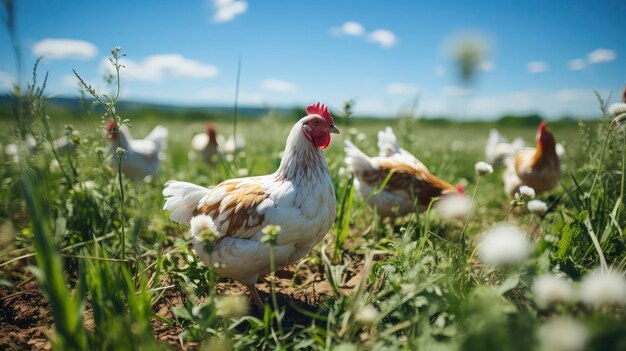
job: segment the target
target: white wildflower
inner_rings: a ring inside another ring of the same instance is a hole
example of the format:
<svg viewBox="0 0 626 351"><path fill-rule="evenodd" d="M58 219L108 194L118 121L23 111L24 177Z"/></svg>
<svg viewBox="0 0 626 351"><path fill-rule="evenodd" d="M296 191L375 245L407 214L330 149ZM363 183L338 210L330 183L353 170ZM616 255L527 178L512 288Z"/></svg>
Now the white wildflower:
<svg viewBox="0 0 626 351"><path fill-rule="evenodd" d="M365 325L369 325L374 323L378 317L378 312L375 307L374 307L370 305L365 305L367 306L364 306L358 310L355 316L356 321L360 323Z"/></svg>
<svg viewBox="0 0 626 351"><path fill-rule="evenodd" d="M493 173L493 169L492 165L486 162L482 161L475 163L475 170L478 175L488 175L492 173Z"/></svg>
<svg viewBox="0 0 626 351"><path fill-rule="evenodd" d="M338 175L340 176L344 176L346 173L346 168L344 167L340 167L338 170Z"/></svg>
<svg viewBox="0 0 626 351"><path fill-rule="evenodd" d="M478 251L479 255L484 263L497 265L517 263L523 261L529 256L531 247L526 234L521 229L509 224L499 224L490 229L482 238L479 244Z"/></svg>
<svg viewBox="0 0 626 351"><path fill-rule="evenodd" d="M529 186L523 185L519 188L519 193L520 195L531 199L535 197L535 190Z"/></svg>
<svg viewBox="0 0 626 351"><path fill-rule="evenodd" d="M589 305L597 307L607 305L624 305L626 302L626 281L622 275L617 271L611 270L604 272L598 269L582 278L580 289L581 298L583 302Z"/></svg>
<svg viewBox="0 0 626 351"><path fill-rule="evenodd" d="M238 169L238 175L242 177L244 177L248 175L249 171L247 168L240 168L242 169Z"/></svg>
<svg viewBox="0 0 626 351"><path fill-rule="evenodd" d="M216 309L218 315L224 318L233 319L242 317L248 314L248 303L246 299L242 296L225 296L219 298L216 302Z"/></svg>
<svg viewBox="0 0 626 351"><path fill-rule="evenodd" d="M549 321L539 329L539 338L542 346L542 350L551 351L577 351L584 350L586 346L588 338L588 333L586 327L581 323L573 319L564 317L558 317Z"/></svg>
<svg viewBox="0 0 626 351"><path fill-rule="evenodd" d="M364 133L361 132L357 134L356 139L359 141L363 141L368 138L367 137Z"/></svg>
<svg viewBox="0 0 626 351"><path fill-rule="evenodd" d="M552 274L545 274L535 279L532 290L538 303L544 306L571 301L573 294L572 284L567 280Z"/></svg>
<svg viewBox="0 0 626 351"><path fill-rule="evenodd" d="M540 216L546 213L548 209L546 203L540 200L532 200L527 203L527 207L529 211L536 215Z"/></svg>
<svg viewBox="0 0 626 351"><path fill-rule="evenodd" d="M626 103L614 103L609 107L608 111L611 116L616 117L622 114L625 114L626 112Z"/></svg>
<svg viewBox="0 0 626 351"><path fill-rule="evenodd" d="M448 219L456 219L463 218L467 215L470 210L471 202L467 197L460 195L449 195L436 202L435 208L440 214L443 218Z"/></svg>
<svg viewBox="0 0 626 351"><path fill-rule="evenodd" d="M226 153L225 158L228 162L233 162L234 160L234 155L232 154L227 154Z"/></svg>
<svg viewBox="0 0 626 351"><path fill-rule="evenodd" d="M348 133L350 135L357 135L359 133L357 129L353 127L351 128L349 128Z"/></svg>

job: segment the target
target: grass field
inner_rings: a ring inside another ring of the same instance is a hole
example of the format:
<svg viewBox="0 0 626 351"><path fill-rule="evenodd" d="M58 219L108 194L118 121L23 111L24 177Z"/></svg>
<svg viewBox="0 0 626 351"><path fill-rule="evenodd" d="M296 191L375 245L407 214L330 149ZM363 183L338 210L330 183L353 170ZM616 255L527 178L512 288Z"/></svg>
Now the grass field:
<svg viewBox="0 0 626 351"><path fill-rule="evenodd" d="M240 283L221 278L201 263L189 245L188 228L169 222L161 193L165 180L176 179L208 186L236 176L268 174L277 168L287 135L295 121L271 117L240 120L236 127L247 143L243 152L212 167L187 159L191 137L204 130L204 120L173 120L164 113L142 114L119 110L115 113L130 120L135 137L144 137L157 122L169 128L168 146L157 179L135 181L122 177L123 201L115 168L109 165L110 153L100 113L77 114L52 109L48 119L42 117L45 100L26 94L19 100L27 103L17 119L3 114L0 140L4 146L20 140L19 133L27 131L38 140L31 150L18 141L18 160L2 151L0 194L0 343L3 349L39 349L51 345L56 349L199 349L430 350L617 350L626 348L624 272L625 262L623 195L624 130L610 129L608 116L599 121L548 123L558 141L566 147L563 178L555 189L539 196L550 208L543 217L527 211L525 200L511 212L511 199L504 194L500 170L481 176L478 189L474 164L484 158L484 148L489 129L495 126L508 138L520 136L533 145L536 124L461 123L401 118L390 120L343 119L341 110L332 111L342 135L334 138L325 152L339 201L336 225L307 258L258 283L263 298L277 297L278 307L269 302L262 312L240 296L246 291ZM388 125L394 128L402 145L428 166L431 172L453 184L465 184L467 197L477 194L467 227L468 246L461 251L460 239L465 218L448 222L435 213L412 214L393 223L380 220L350 188L343 161L343 140L349 138L370 155L376 154L376 132ZM513 264L485 264L479 253L480 239L494 224L507 222L521 229L532 246L528 258ZM50 166L55 156L46 140L64 135L70 122L77 149L58 156L58 166ZM228 136L234 131L232 122L218 121L217 132ZM593 273L604 264L613 268Z"/></svg>

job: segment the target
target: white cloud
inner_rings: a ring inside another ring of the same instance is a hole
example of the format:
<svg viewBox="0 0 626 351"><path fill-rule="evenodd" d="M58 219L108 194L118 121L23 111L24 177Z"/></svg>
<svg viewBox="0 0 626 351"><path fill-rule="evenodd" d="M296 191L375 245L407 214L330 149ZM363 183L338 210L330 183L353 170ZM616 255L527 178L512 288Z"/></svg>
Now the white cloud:
<svg viewBox="0 0 626 351"><path fill-rule="evenodd" d="M538 61L532 61L527 64L527 71L530 73L539 73L546 72L549 68L548 64L546 62Z"/></svg>
<svg viewBox="0 0 626 351"><path fill-rule="evenodd" d="M73 75L66 75L62 77L61 78L60 82L61 86L68 88L76 88L79 86L79 82L76 76L72 74Z"/></svg>
<svg viewBox="0 0 626 351"><path fill-rule="evenodd" d="M388 30L383 29L379 29L369 33L368 38L369 41L379 44L382 48L391 48L397 44L397 39L394 33Z"/></svg>
<svg viewBox="0 0 626 351"><path fill-rule="evenodd" d="M473 89L465 88L457 86L445 86L442 90L442 94L447 97L456 97L467 96L473 93Z"/></svg>
<svg viewBox="0 0 626 351"><path fill-rule="evenodd" d="M349 21L344 23L341 27L335 28L331 28L330 33L336 36L361 36L364 32L364 28L359 22Z"/></svg>
<svg viewBox="0 0 626 351"><path fill-rule="evenodd" d="M589 64L593 64L609 62L615 60L617 57L615 50L605 49L600 48L593 51L587 55L588 60Z"/></svg>
<svg viewBox="0 0 626 351"><path fill-rule="evenodd" d="M421 93L419 87L413 84L407 83L403 83L395 82L387 85L386 92L390 95L415 95Z"/></svg>
<svg viewBox="0 0 626 351"><path fill-rule="evenodd" d="M593 90L575 89L564 89L556 92L555 95L555 100L559 102L566 102L585 101L593 102L598 101Z"/></svg>
<svg viewBox="0 0 626 351"><path fill-rule="evenodd" d="M267 78L261 82L261 87L265 90L277 92L292 92L297 90L297 86L290 82L283 80L271 78Z"/></svg>
<svg viewBox="0 0 626 351"><path fill-rule="evenodd" d="M586 63L585 60L578 58L568 61L568 68L571 70L581 70L585 68L586 67Z"/></svg>
<svg viewBox="0 0 626 351"><path fill-rule="evenodd" d="M188 97L193 101L197 101L203 103L226 104L230 106L234 101L235 97L235 86L228 86L226 87L210 87L199 91L197 95ZM240 90L238 98L238 102L243 105L264 105L268 102L263 93Z"/></svg>
<svg viewBox="0 0 626 351"><path fill-rule="evenodd" d="M446 74L446 70L445 66L441 65L439 65L435 67L434 72L436 76L441 77L445 76Z"/></svg>
<svg viewBox="0 0 626 351"><path fill-rule="evenodd" d="M247 1L241 0L213 0L213 5L215 12L213 18L214 22L220 23L227 22L232 20L236 17L246 12L248 8L248 4Z"/></svg>
<svg viewBox="0 0 626 351"><path fill-rule="evenodd" d="M15 78L13 75L7 72L0 71L0 88L4 89L8 89L12 88Z"/></svg>
<svg viewBox="0 0 626 351"><path fill-rule="evenodd" d="M186 58L179 54L160 54L149 56L138 62L125 58L119 61L126 67L121 70L120 76L132 80L159 82L167 78L184 78L195 79L210 78L216 76L219 71L215 66ZM101 67L110 72L114 69L106 57L101 61Z"/></svg>
<svg viewBox="0 0 626 351"><path fill-rule="evenodd" d="M494 70L495 68L495 64L491 61L484 61L480 64L479 68L481 71L486 72L490 72Z"/></svg>
<svg viewBox="0 0 626 351"><path fill-rule="evenodd" d="M33 46L32 51L34 56L39 57L43 56L46 59L51 59L56 60L67 59L86 60L95 57L98 51L96 46L88 41L69 39L58 39L48 38L38 42Z"/></svg>

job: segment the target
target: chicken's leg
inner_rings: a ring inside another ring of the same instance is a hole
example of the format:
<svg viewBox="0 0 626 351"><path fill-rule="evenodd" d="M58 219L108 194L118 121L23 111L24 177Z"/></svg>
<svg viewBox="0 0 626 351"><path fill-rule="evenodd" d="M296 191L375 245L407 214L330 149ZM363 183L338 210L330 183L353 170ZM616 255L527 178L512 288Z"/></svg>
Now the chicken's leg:
<svg viewBox="0 0 626 351"><path fill-rule="evenodd" d="M252 285L246 285L250 293L250 297L257 306L261 312L264 311L265 307L259 295L255 285L251 284Z"/></svg>

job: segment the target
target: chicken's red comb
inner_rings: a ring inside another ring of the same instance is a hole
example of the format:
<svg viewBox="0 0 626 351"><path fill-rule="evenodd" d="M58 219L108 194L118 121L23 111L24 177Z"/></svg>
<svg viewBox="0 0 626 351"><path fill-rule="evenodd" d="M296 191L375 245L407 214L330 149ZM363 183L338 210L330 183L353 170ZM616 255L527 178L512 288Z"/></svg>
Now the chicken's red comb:
<svg viewBox="0 0 626 351"><path fill-rule="evenodd" d="M459 193L459 194L464 195L465 193L465 189L462 184L461 185L460 183L456 185L456 188Z"/></svg>
<svg viewBox="0 0 626 351"><path fill-rule="evenodd" d="M321 116L332 126L334 125L334 121L328 110L327 106L318 102L317 104L313 104L308 106L306 109L306 113L309 115L316 114Z"/></svg>

